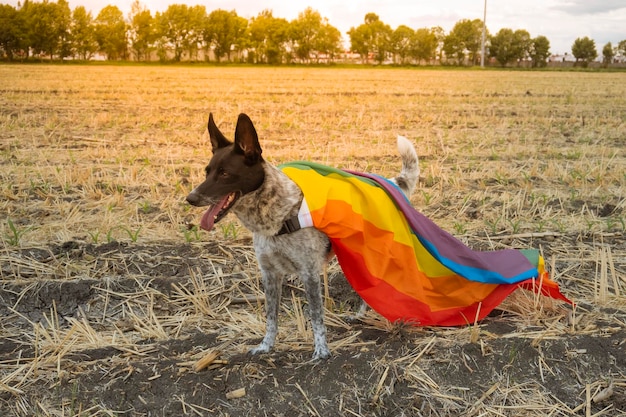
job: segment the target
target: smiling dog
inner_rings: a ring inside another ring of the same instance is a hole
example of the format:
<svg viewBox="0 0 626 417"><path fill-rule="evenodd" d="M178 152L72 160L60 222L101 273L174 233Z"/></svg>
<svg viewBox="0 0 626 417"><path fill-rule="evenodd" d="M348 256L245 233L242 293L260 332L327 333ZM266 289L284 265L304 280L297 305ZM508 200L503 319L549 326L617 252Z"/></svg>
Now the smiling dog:
<svg viewBox="0 0 626 417"><path fill-rule="evenodd" d="M212 147L213 156L205 170L207 178L187 196L187 201L194 206L209 206L201 219L201 227L208 231L231 210L253 234L254 248L261 272L266 300L266 333L262 342L250 352L254 354L269 352L274 345L278 329L278 317L283 277L296 273L303 282L310 313L314 342L314 360L330 357L330 351L327 344L320 276L332 250L328 236L313 227L293 226L303 201L303 194L298 185L279 169L264 160L256 131L250 118L244 114L240 114L236 125L234 142L229 141L218 129L211 113L208 123L208 130ZM397 137L402 167L400 174L392 180L407 196L413 191L419 175L418 160L414 147L406 138Z"/></svg>

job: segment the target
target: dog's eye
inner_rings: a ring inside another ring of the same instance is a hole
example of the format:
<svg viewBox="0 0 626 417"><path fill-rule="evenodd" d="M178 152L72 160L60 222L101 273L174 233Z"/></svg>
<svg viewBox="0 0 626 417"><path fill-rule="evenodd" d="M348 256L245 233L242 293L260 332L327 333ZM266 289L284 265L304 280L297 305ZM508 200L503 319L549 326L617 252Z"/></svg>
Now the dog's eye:
<svg viewBox="0 0 626 417"><path fill-rule="evenodd" d="M220 167L217 172L219 177L223 178L227 178L229 175L229 173L224 170L224 169Z"/></svg>

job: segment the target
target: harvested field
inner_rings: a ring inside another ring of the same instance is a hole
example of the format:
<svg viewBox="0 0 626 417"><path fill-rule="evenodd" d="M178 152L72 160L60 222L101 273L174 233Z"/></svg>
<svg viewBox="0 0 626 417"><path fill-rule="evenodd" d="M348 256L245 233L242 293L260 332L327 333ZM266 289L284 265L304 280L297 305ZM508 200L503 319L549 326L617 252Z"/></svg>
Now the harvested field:
<svg viewBox="0 0 626 417"><path fill-rule="evenodd" d="M170 66L0 65L0 315L0 416L23 416L626 416L626 73ZM210 234L197 229L202 210L188 206L183 198L200 179L211 152L205 125L210 110L224 133L232 133L238 112L249 113L258 130L266 159L275 163L304 159L391 176L400 168L394 141L398 133L414 141L420 157L421 181L411 200L420 211L476 249L541 248L553 276L576 307L518 291L484 321L459 328L420 328L390 323L371 312L359 323L347 320L359 304L336 264L329 265L328 336L333 356L327 361L311 362L312 342L304 296L297 278L285 282L278 343L273 353L256 357L246 355L264 334L263 296L249 233L230 214Z"/></svg>

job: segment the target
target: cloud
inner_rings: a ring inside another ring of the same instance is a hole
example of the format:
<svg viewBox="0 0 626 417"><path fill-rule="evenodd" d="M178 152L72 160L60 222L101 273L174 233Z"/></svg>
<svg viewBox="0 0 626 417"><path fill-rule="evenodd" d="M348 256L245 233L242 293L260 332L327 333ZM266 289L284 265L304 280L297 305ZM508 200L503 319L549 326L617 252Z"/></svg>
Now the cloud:
<svg viewBox="0 0 626 417"><path fill-rule="evenodd" d="M626 3L622 0L602 0L598 1L584 0L568 0L564 1L560 1L557 5L553 6L553 9L562 11L574 15L598 14L607 13L621 9L626 8Z"/></svg>

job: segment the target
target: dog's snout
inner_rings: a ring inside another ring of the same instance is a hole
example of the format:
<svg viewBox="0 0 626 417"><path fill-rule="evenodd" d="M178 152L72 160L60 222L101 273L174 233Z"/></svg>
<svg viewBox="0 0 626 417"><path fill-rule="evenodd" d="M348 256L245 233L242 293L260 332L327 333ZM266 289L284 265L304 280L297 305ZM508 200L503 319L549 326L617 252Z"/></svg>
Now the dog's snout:
<svg viewBox="0 0 626 417"><path fill-rule="evenodd" d="M186 197L186 201L190 204L194 206L197 206L199 203L199 197L196 193L192 192Z"/></svg>

